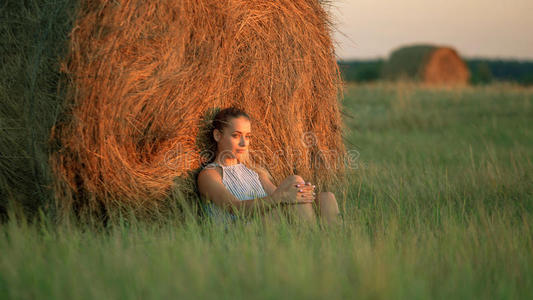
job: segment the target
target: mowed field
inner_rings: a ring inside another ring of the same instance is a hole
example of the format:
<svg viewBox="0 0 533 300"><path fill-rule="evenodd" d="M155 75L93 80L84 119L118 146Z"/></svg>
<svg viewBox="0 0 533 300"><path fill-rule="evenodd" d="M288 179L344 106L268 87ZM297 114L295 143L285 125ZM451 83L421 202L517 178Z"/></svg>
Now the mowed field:
<svg viewBox="0 0 533 300"><path fill-rule="evenodd" d="M325 298L392 299L532 299L533 292L533 90L504 84L456 89L426 88L414 85L377 83L370 85L346 86L343 102L347 147L353 155L349 165L349 183L344 190L335 191L343 210L343 224L335 227L309 226L281 222L266 225L257 219L225 227L189 217L182 221L177 217L150 224L128 218L103 230L72 223L54 224L45 215L31 223L14 219L0 226L0 299L166 299L189 298L244 299L321 299Z"/></svg>

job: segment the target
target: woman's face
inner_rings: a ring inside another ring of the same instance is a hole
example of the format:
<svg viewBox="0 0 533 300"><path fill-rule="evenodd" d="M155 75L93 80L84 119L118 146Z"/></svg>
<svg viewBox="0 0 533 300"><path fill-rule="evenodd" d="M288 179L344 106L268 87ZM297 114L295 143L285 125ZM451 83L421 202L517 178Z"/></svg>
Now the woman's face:
<svg viewBox="0 0 533 300"><path fill-rule="evenodd" d="M225 127L224 127L222 132L216 129L213 132L215 140L217 144L218 153L224 155L224 158L235 158L241 161L247 155L251 134L251 125L249 120L245 117L237 117L229 120L229 124Z"/></svg>

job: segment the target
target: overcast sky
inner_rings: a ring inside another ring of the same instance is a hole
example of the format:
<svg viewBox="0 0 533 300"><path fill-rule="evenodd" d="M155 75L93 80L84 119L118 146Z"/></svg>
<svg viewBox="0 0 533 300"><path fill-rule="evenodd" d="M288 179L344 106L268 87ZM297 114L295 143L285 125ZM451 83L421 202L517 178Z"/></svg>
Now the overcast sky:
<svg viewBox="0 0 533 300"><path fill-rule="evenodd" d="M337 44L337 56L342 59L387 57L391 51L399 46L420 43L427 43L451 46L457 49L462 56L471 57L533 59L533 0L371 0L333 0L330 12L337 24L334 38Z"/></svg>

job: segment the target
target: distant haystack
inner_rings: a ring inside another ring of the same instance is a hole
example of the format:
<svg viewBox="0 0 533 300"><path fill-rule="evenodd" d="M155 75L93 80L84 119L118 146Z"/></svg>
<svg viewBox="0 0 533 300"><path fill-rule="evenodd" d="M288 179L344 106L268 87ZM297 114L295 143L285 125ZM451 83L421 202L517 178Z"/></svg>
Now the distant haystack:
<svg viewBox="0 0 533 300"><path fill-rule="evenodd" d="M392 80L403 79L414 80L433 85L464 85L468 83L470 74L466 64L460 57L454 49L447 47L441 47L425 45L420 45L401 48L393 52L383 68L383 77Z"/></svg>
<svg viewBox="0 0 533 300"><path fill-rule="evenodd" d="M340 77L336 63L327 14L317 0L234 0L128 1L84 0L71 36L70 51L63 68L70 79L67 111L52 130L52 140L57 147L51 156L51 164L56 176L55 191L61 209L74 209L88 212L125 207L148 213L165 207L165 199L174 187L186 193L194 190L193 171L201 166L202 160L199 139L203 134L200 121L211 108L237 106L248 112L253 119L254 138L252 146L251 160L268 168L276 182L295 172L323 186L338 182L343 170L344 147L341 136L342 126L338 101Z"/></svg>

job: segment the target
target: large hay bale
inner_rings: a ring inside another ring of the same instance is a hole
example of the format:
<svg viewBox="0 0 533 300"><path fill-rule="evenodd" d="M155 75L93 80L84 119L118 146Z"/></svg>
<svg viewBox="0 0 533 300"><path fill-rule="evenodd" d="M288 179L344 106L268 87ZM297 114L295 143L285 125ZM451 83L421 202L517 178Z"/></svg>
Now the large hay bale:
<svg viewBox="0 0 533 300"><path fill-rule="evenodd" d="M338 99L340 78L334 55L327 15L317 0L187 0L163 2L83 0L79 15L71 35L70 52L63 67L70 79L67 111L53 129L52 139L56 147L50 158L56 177L56 195L63 210L76 209L90 212L121 207L135 208L142 212L150 212L164 207L166 197L174 187L186 192L194 190L192 174L202 164L198 140L202 135L200 119L212 108L235 105L247 111L253 119L254 137L250 159L267 167L277 182L294 171L322 185L337 183L342 173L344 148L341 137L341 122Z"/></svg>
<svg viewBox="0 0 533 300"><path fill-rule="evenodd" d="M383 68L383 74L385 78L394 80L403 79L419 81L428 84L463 85L468 83L470 74L467 66L455 50L449 47L443 47L427 45L419 45L415 46L404 47L397 50L393 51L389 59Z"/></svg>

